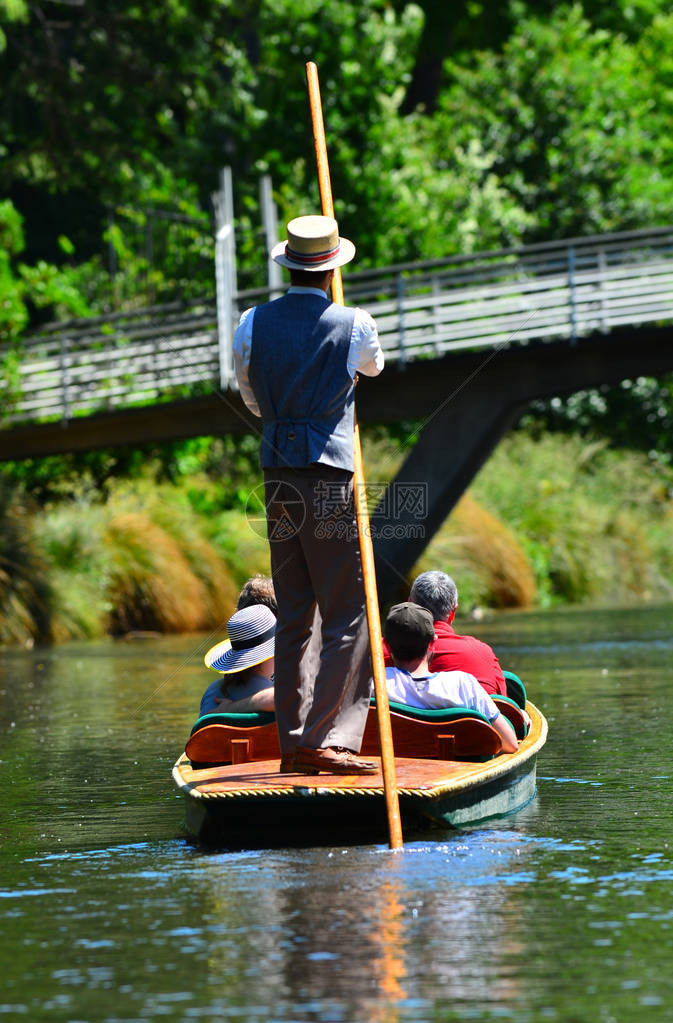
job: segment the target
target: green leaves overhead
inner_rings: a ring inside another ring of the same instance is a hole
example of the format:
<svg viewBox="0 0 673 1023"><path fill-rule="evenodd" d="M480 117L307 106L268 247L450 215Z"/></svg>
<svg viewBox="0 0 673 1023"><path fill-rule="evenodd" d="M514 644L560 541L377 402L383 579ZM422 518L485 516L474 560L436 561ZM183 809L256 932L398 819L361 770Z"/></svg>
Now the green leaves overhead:
<svg viewBox="0 0 673 1023"><path fill-rule="evenodd" d="M478 137L486 150L497 155L492 169L507 190L533 218L526 239L551 238L655 225L673 217L673 185L670 132L665 128L673 113L667 67L652 60L652 52L673 30L673 17L660 14L635 43L592 26L579 5L557 10L548 20L526 19L517 26L500 53L482 52L452 66L453 85L443 94L440 115L447 130L457 130L457 140Z"/></svg>
<svg viewBox="0 0 673 1023"><path fill-rule="evenodd" d="M672 220L673 18L663 0L621 0L560 6L547 0L491 5L462 0L450 5L399 0L171 0L158 5L141 0L55 4L49 0L0 0L0 21L8 40L0 60L5 86L0 97L0 192L10 196L25 219L26 263L91 264L91 274L119 273L115 294L120 302L212 290L211 260L192 253L208 249L210 197L223 164L234 168L239 278L247 287L263 282L259 176L270 172L281 221L318 206L318 196L304 70L307 59L318 63L336 209L343 231L357 239L359 266L509 245L528 241L656 224ZM194 239L165 231L166 245L151 238L152 221L181 214L195 224ZM89 286L89 301L104 302L105 289Z"/></svg>

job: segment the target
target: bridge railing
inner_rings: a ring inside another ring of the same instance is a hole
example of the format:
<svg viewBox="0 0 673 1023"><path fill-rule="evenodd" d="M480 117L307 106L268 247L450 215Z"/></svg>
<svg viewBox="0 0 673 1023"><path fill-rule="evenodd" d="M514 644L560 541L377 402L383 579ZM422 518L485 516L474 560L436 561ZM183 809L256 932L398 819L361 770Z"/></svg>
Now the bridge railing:
<svg viewBox="0 0 673 1023"><path fill-rule="evenodd" d="M454 351L566 338L572 343L598 330L607 334L615 327L673 320L673 228L666 228L574 239L351 273L344 280L347 302L367 307L376 319L388 361L436 358ZM89 412L175 399L198 390L213 390L230 372L221 374L215 302L168 305L51 326L23 339L20 357L5 385L3 416L4 423L51 418L66 419ZM242 309L268 298L268 289L239 292L230 314L235 324Z"/></svg>
<svg viewBox="0 0 673 1023"><path fill-rule="evenodd" d="M673 319L673 229L661 229L576 239L458 257L451 260L401 265L380 271L367 271L347 280L348 302L366 305L374 314L389 360L438 357L452 351L567 338L572 342L597 331L607 333L615 327Z"/></svg>
<svg viewBox="0 0 673 1023"><path fill-rule="evenodd" d="M186 306L176 303L52 325L23 339L18 367L6 384L2 410L5 423L25 420L55 418L69 419L78 414L150 403L192 393L195 385L212 386L219 378L216 310L213 304L196 303Z"/></svg>

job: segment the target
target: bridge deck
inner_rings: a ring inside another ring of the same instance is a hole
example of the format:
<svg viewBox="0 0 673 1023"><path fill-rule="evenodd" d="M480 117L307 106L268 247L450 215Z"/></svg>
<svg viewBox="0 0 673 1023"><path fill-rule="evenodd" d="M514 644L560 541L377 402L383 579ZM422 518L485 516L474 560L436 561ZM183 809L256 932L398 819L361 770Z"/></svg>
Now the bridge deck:
<svg viewBox="0 0 673 1023"><path fill-rule="evenodd" d="M349 275L345 286L349 303L366 306L375 316L388 363L440 359L449 354L525 344L535 341L573 343L597 332L607 335L616 329L673 321L673 227L592 237L390 267ZM5 428L27 423L68 421L76 417L159 403L175 403L219 390L221 380L233 379L231 356L221 352L215 303L202 302L183 307L176 304L53 325L23 339L19 364L4 384L2 424ZM267 290L238 293L232 318L235 322L242 308L268 297Z"/></svg>

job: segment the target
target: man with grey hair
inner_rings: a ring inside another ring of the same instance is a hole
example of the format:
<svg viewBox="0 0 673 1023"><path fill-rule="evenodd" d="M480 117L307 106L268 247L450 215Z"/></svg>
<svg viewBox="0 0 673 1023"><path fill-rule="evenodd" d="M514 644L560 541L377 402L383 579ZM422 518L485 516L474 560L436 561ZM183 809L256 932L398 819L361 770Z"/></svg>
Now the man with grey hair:
<svg viewBox="0 0 673 1023"><path fill-rule="evenodd" d="M424 607L431 612L434 620L448 620L451 613L455 614L458 604L458 593L456 585L452 578L442 571L428 571L418 576L412 585L410 596L411 601Z"/></svg>
<svg viewBox="0 0 673 1023"><path fill-rule="evenodd" d="M431 663L432 671L465 671L473 675L488 694L507 695L506 681L496 655L489 645L471 636L457 634L452 626L458 604L458 593L456 585L452 578L442 571L429 571L421 574L416 578L411 588L409 600L427 609L433 617L436 638Z"/></svg>

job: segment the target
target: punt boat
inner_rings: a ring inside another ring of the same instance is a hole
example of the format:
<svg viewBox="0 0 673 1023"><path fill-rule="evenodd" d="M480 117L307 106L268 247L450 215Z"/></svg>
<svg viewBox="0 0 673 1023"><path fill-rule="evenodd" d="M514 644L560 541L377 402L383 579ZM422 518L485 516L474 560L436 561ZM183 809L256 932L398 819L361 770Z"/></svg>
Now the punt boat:
<svg viewBox="0 0 673 1023"><path fill-rule="evenodd" d="M185 829L188 836L206 845L230 848L385 841L387 823L382 773L360 776L282 774L274 714L268 713L250 714L207 714L196 721L185 749L173 768L173 779L185 797ZM536 758L546 739L548 725L542 713L526 697L523 682L507 671L508 697L496 697L499 708L510 720L521 741L516 754L500 754L500 738L484 716L470 709L420 710L391 702L390 708L400 813L406 838L434 826L459 828L518 811L534 797L536 789ZM369 711L361 754L375 760L380 752L375 705Z"/></svg>

